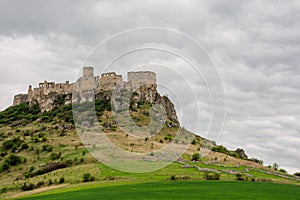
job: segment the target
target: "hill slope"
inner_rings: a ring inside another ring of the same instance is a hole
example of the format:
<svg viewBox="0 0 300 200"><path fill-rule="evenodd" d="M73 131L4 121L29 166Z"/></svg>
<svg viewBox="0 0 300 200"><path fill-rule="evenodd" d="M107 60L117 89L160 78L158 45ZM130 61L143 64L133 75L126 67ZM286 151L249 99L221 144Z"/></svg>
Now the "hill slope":
<svg viewBox="0 0 300 200"><path fill-rule="evenodd" d="M0 187L3 197L26 194L22 192L30 190L39 191L39 188L49 188L63 184L75 184L92 181L109 181L113 180L122 181L180 180L186 180L191 179L195 180L212 179L230 180L265 181L299 183L297 177L283 173L277 172L261 165L258 160L248 160L243 151L229 151L225 148L198 136L195 137L185 154L176 162L167 167L157 171L143 174L132 174L118 171L110 168L100 163L94 158L90 154L83 145L76 131L73 118L71 104L65 104L66 95L58 95L55 100L54 110L42 113L38 105L30 106L26 103L11 107L0 113L0 143L1 147L0 170ZM187 135L193 134L180 127L177 121L168 117L160 133L152 137L139 139L126 134L117 126L112 113L109 97L99 94L95 102L95 108L99 124L109 139L116 145L130 152L150 152L156 149L160 149L163 145L173 141L175 133L179 131ZM148 102L140 101L136 106L130 105L130 114L138 126L145 126L150 122L149 111L153 105ZM207 150L214 149L204 159L197 153L203 149Z"/></svg>

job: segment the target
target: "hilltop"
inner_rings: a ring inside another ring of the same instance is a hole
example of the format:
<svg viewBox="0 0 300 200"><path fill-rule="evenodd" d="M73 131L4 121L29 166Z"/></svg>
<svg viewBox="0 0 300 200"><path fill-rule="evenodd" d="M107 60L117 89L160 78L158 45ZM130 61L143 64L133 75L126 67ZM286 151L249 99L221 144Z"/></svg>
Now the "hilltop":
<svg viewBox="0 0 300 200"><path fill-rule="evenodd" d="M56 83L44 81L37 89L29 86L27 94L20 94L15 96L13 105L0 113L0 178L1 182L0 187L3 197L21 196L29 193L24 191L37 191L60 187L64 187L85 182L96 182L100 184L113 181L118 182L136 182L180 180L209 180L214 179L229 180L274 182L281 183L299 183L299 178L288 174L283 171L276 171L264 166L262 161L258 159L249 159L243 149L231 151L222 146L218 146L215 142L196 135L181 127L173 104L167 96L161 96L157 91L156 74L152 72L128 72L127 81L123 81L122 77L113 72L95 76L91 67L87 67L83 69L83 76L74 83ZM94 158L89 152L78 135L77 128L97 126L102 130L112 143L128 152L138 153L149 152L150 159L152 151L161 149L165 144L176 143L188 146L188 150L173 163L165 168L152 172L141 174L135 174L119 171L108 167ZM115 119L114 112L127 108L131 119L137 127L147 127L151 121L151 115L157 103L166 111L165 119L161 120L160 115L156 115L162 127L158 134L142 137L134 137L134 129L127 134L119 125L119 121ZM83 112L85 118L81 121L73 117L73 110L92 105L96 114L96 120L92 120ZM208 152L207 156L202 156L203 152ZM184 137L177 138L176 133ZM121 91L116 93L114 90Z"/></svg>

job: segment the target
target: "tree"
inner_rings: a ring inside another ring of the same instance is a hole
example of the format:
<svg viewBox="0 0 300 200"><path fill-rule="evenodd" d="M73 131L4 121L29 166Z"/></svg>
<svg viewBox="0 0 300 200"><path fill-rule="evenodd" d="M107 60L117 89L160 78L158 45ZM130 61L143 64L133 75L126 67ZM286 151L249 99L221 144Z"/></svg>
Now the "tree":
<svg viewBox="0 0 300 200"><path fill-rule="evenodd" d="M294 173L295 176L299 176L300 178L300 172L298 172Z"/></svg>
<svg viewBox="0 0 300 200"><path fill-rule="evenodd" d="M275 171L277 171L279 167L278 163L276 162L275 162L272 167Z"/></svg>
<svg viewBox="0 0 300 200"><path fill-rule="evenodd" d="M192 161L198 161L200 158L200 154L198 153L194 153L192 156Z"/></svg>
<svg viewBox="0 0 300 200"><path fill-rule="evenodd" d="M286 170L281 168L281 169L278 170L283 173L287 173L287 171Z"/></svg>

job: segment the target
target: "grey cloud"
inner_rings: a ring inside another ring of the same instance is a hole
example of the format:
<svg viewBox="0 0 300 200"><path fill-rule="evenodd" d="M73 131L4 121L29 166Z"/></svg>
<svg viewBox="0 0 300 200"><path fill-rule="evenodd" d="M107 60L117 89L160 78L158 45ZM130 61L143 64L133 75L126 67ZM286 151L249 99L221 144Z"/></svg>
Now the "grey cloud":
<svg viewBox="0 0 300 200"><path fill-rule="evenodd" d="M133 1L122 2L118 1L36 1L32 0L26 1L5 0L0 2L0 47L1 73L0 77L1 97L0 108L3 109L11 104L12 96L17 93L26 91L29 84L37 86L38 82L45 80L62 81L69 80L74 81L78 76L82 62L93 47L108 37L121 31L132 28L150 26L159 26L174 29L187 34L195 39L205 47L220 70L226 90L228 111L223 134L219 142L231 148L243 147L249 155L265 160L267 164L276 161L281 165L292 171L299 170L300 161L297 156L297 148L300 144L299 137L300 103L300 59L300 1L251 1L247 2L234 0L226 1ZM157 76L163 80L169 80L169 87L178 88L176 95L183 103L182 110L187 117L183 125L188 128L195 129L193 124L194 100L189 90L180 90L180 81L173 81L166 71L162 70ZM199 98L201 127L196 132L203 134L211 113L207 92L202 80L193 74L189 79ZM153 62L174 66L173 70L177 70L185 79L192 71L180 60L173 57L154 54L140 54L140 60L156 58ZM118 66L136 64L135 56L119 61ZM128 44L128 40L111 46L111 50L117 52L124 45ZM186 44L179 39L175 48L184 50ZM216 90L217 109L222 96L217 88L211 88ZM216 84L212 77L206 76L212 84ZM146 37L155 41L155 36L150 34ZM97 73L102 70L101 66L97 65ZM136 34L132 41L139 38ZM180 104L175 106L180 109ZM197 56L196 52L191 56ZM221 116L215 116L220 120Z"/></svg>

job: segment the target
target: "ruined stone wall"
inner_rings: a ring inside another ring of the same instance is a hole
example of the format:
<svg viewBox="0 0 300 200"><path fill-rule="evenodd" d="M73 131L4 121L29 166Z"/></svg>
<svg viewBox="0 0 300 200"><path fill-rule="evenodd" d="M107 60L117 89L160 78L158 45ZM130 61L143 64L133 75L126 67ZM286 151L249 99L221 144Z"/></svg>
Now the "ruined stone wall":
<svg viewBox="0 0 300 200"><path fill-rule="evenodd" d="M24 102L28 102L28 94L17 94L19 95L15 95L14 98L13 102L13 106L15 106L19 104Z"/></svg>
<svg viewBox="0 0 300 200"><path fill-rule="evenodd" d="M38 88L32 88L31 84L28 89L28 94L19 94L14 97L13 105L17 105L22 102L29 102L30 105L34 104L38 104L42 111L48 111L54 108L54 102L57 95L66 94L72 94L75 86L77 92L74 100L78 102L89 101L93 101L95 94L104 91L110 91L116 88L117 85L122 85L126 89L132 92L135 91L139 94L136 100L139 101L146 101L151 103L155 102L157 94L156 75L154 72L147 71L141 72L128 72L128 81L124 82L121 75L117 75L115 72L105 73L100 76L94 76L94 71L93 67L83 67L83 76L74 83L70 83L67 81L64 83L47 82L47 81L40 83ZM64 103L71 103L70 99Z"/></svg>
<svg viewBox="0 0 300 200"><path fill-rule="evenodd" d="M60 83L50 82L44 81L43 83L39 83L39 87L32 90L32 86L29 86L28 93L28 101L30 105L35 104L39 104L41 109L41 111L48 111L54 108L54 102L57 95L65 94L69 94L73 93L74 83L69 84L69 80L64 83ZM71 101L67 101L66 103L71 103Z"/></svg>
<svg viewBox="0 0 300 200"><path fill-rule="evenodd" d="M119 83L124 80L122 80L122 76L120 75L118 75L114 72L109 72L111 73L107 73L101 74L101 76L99 80L97 85L97 89L96 92L106 91L115 89L118 83Z"/></svg>
<svg viewBox="0 0 300 200"><path fill-rule="evenodd" d="M154 72L148 71L143 71L139 72L129 72L127 73L128 85L132 90L135 90L139 88L140 86L145 85L152 85L156 84L156 74Z"/></svg>

